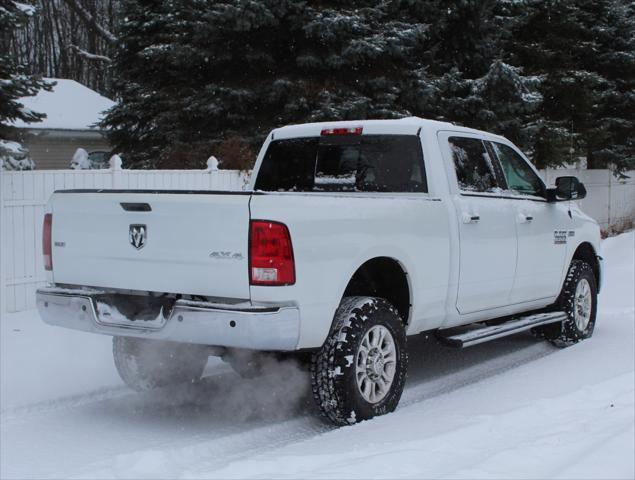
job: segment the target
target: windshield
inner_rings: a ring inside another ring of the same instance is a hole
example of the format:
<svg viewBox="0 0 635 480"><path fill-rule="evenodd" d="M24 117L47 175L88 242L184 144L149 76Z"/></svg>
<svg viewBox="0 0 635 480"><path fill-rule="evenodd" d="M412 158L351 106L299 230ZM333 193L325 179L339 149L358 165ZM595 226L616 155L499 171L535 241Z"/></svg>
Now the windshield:
<svg viewBox="0 0 635 480"><path fill-rule="evenodd" d="M259 171L255 186L256 190L273 191L293 191L306 192L339 191L400 192L427 192L427 188L420 137L412 135L370 135L350 136L331 136L275 140L270 143Z"/></svg>

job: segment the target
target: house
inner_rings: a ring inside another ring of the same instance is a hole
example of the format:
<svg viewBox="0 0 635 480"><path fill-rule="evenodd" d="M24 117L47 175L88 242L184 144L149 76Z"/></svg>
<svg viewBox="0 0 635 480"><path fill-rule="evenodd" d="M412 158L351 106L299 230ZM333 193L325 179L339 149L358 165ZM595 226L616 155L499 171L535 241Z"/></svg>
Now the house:
<svg viewBox="0 0 635 480"><path fill-rule="evenodd" d="M95 152L94 157L107 156L111 149L102 131L95 124L101 120L104 111L113 106L114 102L89 88L73 80L50 78L45 80L57 82L51 91L40 91L36 96L24 97L19 100L25 107L39 113L44 113L48 116L41 122L31 123L16 121L12 124L21 130L20 140L29 150L37 169L67 169L77 148L82 148L89 152Z"/></svg>

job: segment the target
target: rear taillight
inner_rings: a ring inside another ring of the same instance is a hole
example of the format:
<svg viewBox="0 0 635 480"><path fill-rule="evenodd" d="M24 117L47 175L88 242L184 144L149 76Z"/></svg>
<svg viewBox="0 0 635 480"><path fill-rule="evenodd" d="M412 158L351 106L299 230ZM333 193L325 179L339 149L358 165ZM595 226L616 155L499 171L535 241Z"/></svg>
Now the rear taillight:
<svg viewBox="0 0 635 480"><path fill-rule="evenodd" d="M52 214L49 213L44 216L42 244L43 246L43 254L44 264L45 270L50 271L52 270Z"/></svg>
<svg viewBox="0 0 635 480"><path fill-rule="evenodd" d="M321 136L340 135L361 135L363 131L363 127L341 127L339 128L329 128L321 130Z"/></svg>
<svg viewBox="0 0 635 480"><path fill-rule="evenodd" d="M250 226L250 258L249 264L250 284L255 285L265 285L272 286L291 285L295 283L295 268L292 243L288 228L284 224L276 222L259 220L252 220Z"/></svg>

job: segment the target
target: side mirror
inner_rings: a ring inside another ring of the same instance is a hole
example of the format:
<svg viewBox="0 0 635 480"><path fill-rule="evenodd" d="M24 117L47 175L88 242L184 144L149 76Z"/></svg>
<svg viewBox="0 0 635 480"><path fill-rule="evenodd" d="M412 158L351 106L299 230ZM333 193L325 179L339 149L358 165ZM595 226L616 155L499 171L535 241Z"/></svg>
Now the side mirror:
<svg viewBox="0 0 635 480"><path fill-rule="evenodd" d="M586 197L586 189L583 183L578 180L577 177L571 176L564 176L562 177L557 177L555 183L556 187L547 189L547 200L551 202L573 200L579 200Z"/></svg>

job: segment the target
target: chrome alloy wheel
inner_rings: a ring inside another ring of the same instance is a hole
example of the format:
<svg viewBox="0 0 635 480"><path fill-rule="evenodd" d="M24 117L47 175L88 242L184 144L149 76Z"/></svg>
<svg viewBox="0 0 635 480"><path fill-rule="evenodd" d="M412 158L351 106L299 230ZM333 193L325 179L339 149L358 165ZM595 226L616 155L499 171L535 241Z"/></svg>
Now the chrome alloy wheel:
<svg viewBox="0 0 635 480"><path fill-rule="evenodd" d="M591 289L588 280L582 278L577 285L574 298L574 317L577 328L582 332L587 328L591 317L592 303L592 298Z"/></svg>
<svg viewBox="0 0 635 480"><path fill-rule="evenodd" d="M396 371L397 354L395 342L392 335L388 329L381 325L375 325L367 331L358 349L356 361L356 377L358 388L363 398L370 403L377 403L384 399L390 390Z"/></svg>

